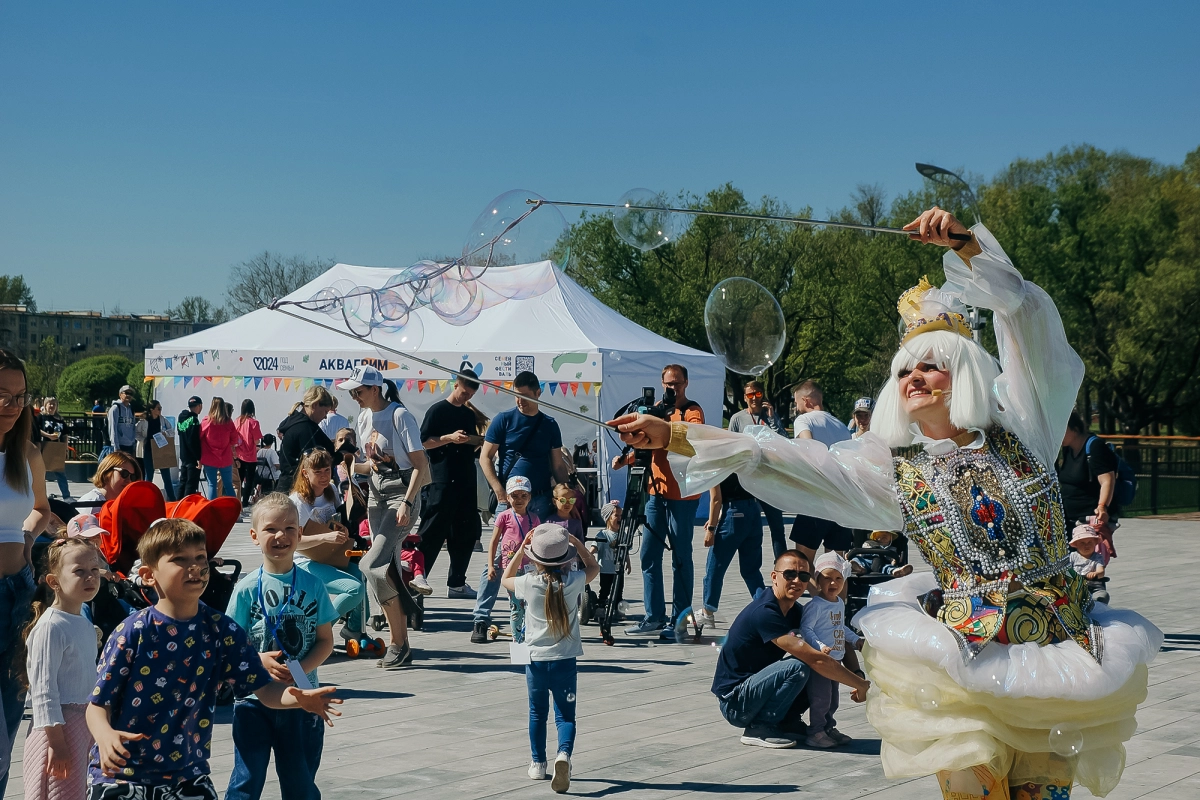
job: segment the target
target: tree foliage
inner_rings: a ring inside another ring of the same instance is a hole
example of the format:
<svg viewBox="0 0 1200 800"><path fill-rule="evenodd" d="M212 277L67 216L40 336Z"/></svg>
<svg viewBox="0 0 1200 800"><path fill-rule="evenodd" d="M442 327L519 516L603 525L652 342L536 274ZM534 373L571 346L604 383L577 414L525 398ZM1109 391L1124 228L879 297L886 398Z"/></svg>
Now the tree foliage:
<svg viewBox="0 0 1200 800"><path fill-rule="evenodd" d="M37 306L31 290L22 275L11 276L3 275L0 279L0 304L24 305L31 311L37 311Z"/></svg>
<svg viewBox="0 0 1200 800"><path fill-rule="evenodd" d="M172 319L194 322L207 323L219 323L227 321L229 317L228 311L222 306L217 306L202 296L192 295L183 298L176 306L168 307L165 312Z"/></svg>
<svg viewBox="0 0 1200 800"><path fill-rule="evenodd" d="M68 354L66 348L57 342L55 336L46 336L39 341L36 350L26 361L27 380L30 393L40 396L53 396L56 392L59 379L66 365Z"/></svg>
<svg viewBox="0 0 1200 800"><path fill-rule="evenodd" d="M1081 146L1033 160L1018 160L993 179L976 186L983 218L1025 277L1045 288L1058 304L1069 339L1088 367L1080 405L1099 409L1104 430L1156 431L1160 425L1178 424L1182 431L1200 433L1200 149L1190 154L1182 166L1164 166L1147 159ZM763 376L773 403L785 410L791 384L810 377L823 383L832 412L847 417L854 397L877 394L898 341L896 299L925 274L936 284L942 282L941 251L891 235L700 217L676 241L644 254L620 242L606 217L584 216L572 229L570 274L608 305L655 332L698 349L709 350L703 324L703 305L714 284L730 276L745 276L760 282L777 297L785 314L788 340L779 362ZM935 203L970 221L960 192L928 180L922 190L897 197L888 205L882 187L861 184L836 219L901 226ZM701 196L681 196L680 202L712 210L789 214L792 210L768 197L752 203L730 184ZM737 406L744 376L728 375L726 413ZM985 346L995 347L990 329L985 331Z"/></svg>
<svg viewBox="0 0 1200 800"><path fill-rule="evenodd" d="M227 291L226 306L230 315L237 316L266 306L272 301L297 289L332 267L335 262L331 259L310 259L300 256L285 257L277 253L266 251L233 267Z"/></svg>
<svg viewBox="0 0 1200 800"><path fill-rule="evenodd" d="M120 387L127 383L131 368L135 366L128 358L120 355L101 355L80 360L66 367L59 376L57 389L58 393L65 402L82 404L90 408L92 400L99 398L106 405L117 398Z"/></svg>

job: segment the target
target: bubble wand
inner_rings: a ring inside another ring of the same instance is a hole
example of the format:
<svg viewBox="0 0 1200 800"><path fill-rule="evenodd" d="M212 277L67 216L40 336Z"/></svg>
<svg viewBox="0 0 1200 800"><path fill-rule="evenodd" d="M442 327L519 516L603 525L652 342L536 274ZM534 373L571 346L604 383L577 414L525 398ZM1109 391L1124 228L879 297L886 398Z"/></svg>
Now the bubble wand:
<svg viewBox="0 0 1200 800"><path fill-rule="evenodd" d="M744 220L782 222L818 227L828 227L905 235L911 237L919 232L899 228L786 216L717 211L661 206L650 206L627 203L589 203L585 202L544 200L539 198L526 200L534 209L542 205L569 207L615 209L626 211L682 214ZM949 233L948 238L959 241L970 241L971 234Z"/></svg>

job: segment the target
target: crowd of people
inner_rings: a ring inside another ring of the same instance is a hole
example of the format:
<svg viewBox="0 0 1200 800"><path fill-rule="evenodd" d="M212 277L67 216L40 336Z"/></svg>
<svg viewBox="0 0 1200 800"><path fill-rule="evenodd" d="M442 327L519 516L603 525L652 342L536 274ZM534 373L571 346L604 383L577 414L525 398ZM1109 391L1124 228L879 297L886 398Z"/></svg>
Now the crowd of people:
<svg viewBox="0 0 1200 800"><path fill-rule="evenodd" d="M418 422L380 371L364 364L339 384L360 407L353 420L338 413L337 399L321 386L311 387L272 434L263 432L252 401L242 401L239 415L222 397L192 397L171 427L156 400L138 417L129 385L105 412L109 440L77 517L62 521L52 513L46 480L57 482L61 501L73 500L63 471L46 469L43 454L66 436L55 398L44 398L35 415L20 360L0 350L1 517L0 524L0 696L5 722L0 793L7 782L8 757L28 695L33 716L24 751L27 798L216 798L207 763L214 707L225 684L233 687L235 762L226 797L260 797L272 756L285 799L313 796L325 726L338 714L333 687L320 688L317 673L341 637L348 651L364 638L370 605L378 607L390 637L377 665L388 671L414 663L407 622L433 590L427 576L447 549L447 598L474 600L472 644L494 639L491 616L501 588L509 600L508 633L525 657L532 777L563 793L570 786L581 642L578 609L589 584L599 578L601 607L620 589L616 539L624 509L616 500L596 508L597 532L555 420L540 408L541 383L531 371L515 376L516 404L489 420L470 403L480 384L463 376ZM1100 601L1123 492L1120 458L1072 411L1062 442L1039 441L1036 458L1006 438L998 417L944 398L957 375L959 399L975 389L963 364L979 355L942 339L935 346L958 354L946 364L901 350L879 401L860 397L848 425L828 411L821 385L808 379L793 386L792 446L773 444L789 431L757 379L744 383L745 408L731 416L726 433L705 424L704 410L688 397L687 367L668 363L661 372L667 418L631 416L618 421L629 445L654 450L640 549L643 613L626 635L675 639L678 625L716 626L725 576L735 557L751 600L729 625L711 686L720 712L750 746L835 748L852 741L836 727L841 685L860 703L872 688L865 670L888 670L859 658L865 636L884 654L896 629L871 624L883 612L868 605L858 632L848 624L847 584L868 573L885 580L916 578L900 542L916 543L940 581L953 574L955 590L922 595L920 614L953 631L968 658L993 641L1017 645L1028 630L1005 627L1003 616L1046 614L1044 645L1096 642L1103 612L1091 623L1014 599L1034 595L1083 605L1077 579ZM932 500L917 474L942 453L975 460L972 517L1004 543L1005 485L984 475L981 454L1009 453L1045 486L1062 486L1061 513L1036 546L1058 536L1071 573L1039 555L1011 571L1009 607L996 607L997 627L985 634L948 613L965 587L981 584L952 548L972 548L973 560L1010 558L987 541L934 540L915 520ZM193 495L239 498L264 563L234 585L223 609L201 603L212 568L204 530L188 519L157 519L139 536L133 574L117 576L96 545L102 529L92 511L157 472L167 502ZM109 634L100 653L88 607L105 582L120 578L152 591L153 602L137 608ZM911 700L885 681L889 708L874 707L871 720L885 736L885 768L899 770L888 716L902 717ZM702 488L710 493L702 541L708 551L695 620L693 541ZM946 784L959 794L986 796L1003 775L965 777L947 769ZM477 590L466 581L485 518L490 529ZM921 317L905 336L962 335L948 316L940 328ZM926 460L891 459L891 446L925 445ZM493 500L483 517L476 501L477 463ZM553 760L545 747L551 703L559 740ZM663 559L671 549L671 607L666 604ZM763 576L764 528L774 556L767 581ZM49 539L35 568L32 546L39 536ZM689 460L684 472L668 462L668 451ZM633 463L628 453L612 459L613 470ZM787 533L783 510L814 512L796 515Z"/></svg>

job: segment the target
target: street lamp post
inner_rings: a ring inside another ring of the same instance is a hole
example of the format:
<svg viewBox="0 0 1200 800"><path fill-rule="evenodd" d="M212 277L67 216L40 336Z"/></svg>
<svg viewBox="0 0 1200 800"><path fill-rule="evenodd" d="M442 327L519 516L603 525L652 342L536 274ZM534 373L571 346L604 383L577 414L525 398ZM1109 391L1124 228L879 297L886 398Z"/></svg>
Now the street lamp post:
<svg viewBox="0 0 1200 800"><path fill-rule="evenodd" d="M917 162L915 166L919 174L932 181L947 186L958 185L968 201L977 225L981 222L977 199L968 182L958 174L939 166ZM975 307L968 307L967 319L971 329L974 340L979 343L985 323L979 309Z"/></svg>

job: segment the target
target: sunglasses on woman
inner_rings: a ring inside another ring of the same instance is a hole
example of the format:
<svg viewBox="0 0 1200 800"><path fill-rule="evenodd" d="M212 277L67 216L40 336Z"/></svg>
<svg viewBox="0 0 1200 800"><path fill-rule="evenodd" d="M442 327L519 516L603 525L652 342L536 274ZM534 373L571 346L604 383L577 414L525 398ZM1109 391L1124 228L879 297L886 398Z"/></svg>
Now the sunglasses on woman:
<svg viewBox="0 0 1200 800"><path fill-rule="evenodd" d="M134 473L129 470L122 468L114 468L113 472L117 473L120 477L126 480L130 480L134 477Z"/></svg>

